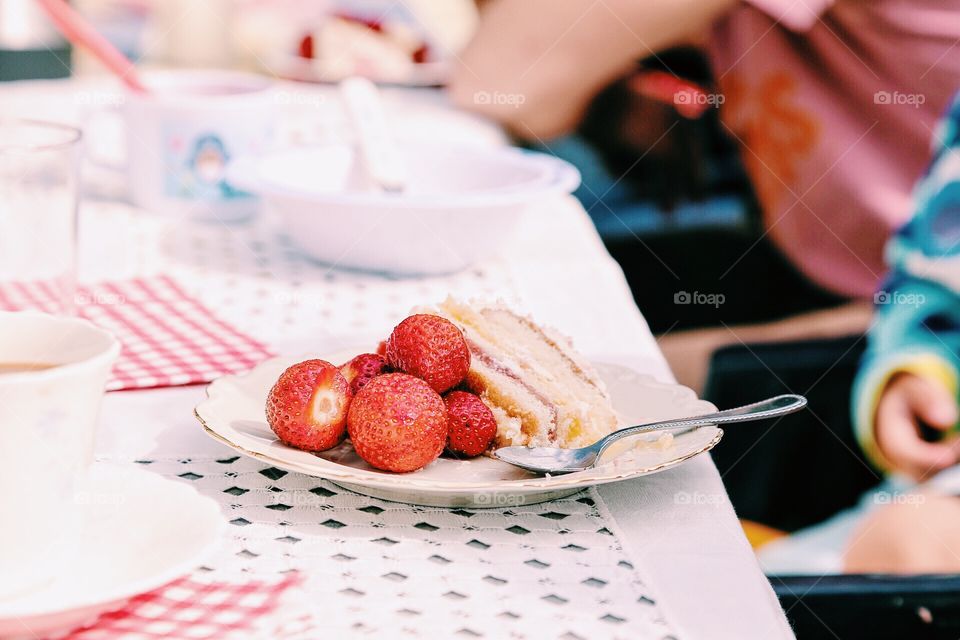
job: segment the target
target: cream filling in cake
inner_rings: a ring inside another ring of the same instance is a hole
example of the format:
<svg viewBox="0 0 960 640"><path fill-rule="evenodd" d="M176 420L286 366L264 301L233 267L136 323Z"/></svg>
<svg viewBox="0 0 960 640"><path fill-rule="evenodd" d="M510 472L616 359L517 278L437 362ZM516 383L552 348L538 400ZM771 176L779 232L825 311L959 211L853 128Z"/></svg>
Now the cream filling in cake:
<svg viewBox="0 0 960 640"><path fill-rule="evenodd" d="M517 445L575 447L591 444L617 427L617 418L604 385L593 367L574 350L569 340L500 305L469 305L450 298L428 311L446 317L462 330L471 352L471 365L466 385L481 397L493 412L498 424L498 432L494 447Z"/></svg>

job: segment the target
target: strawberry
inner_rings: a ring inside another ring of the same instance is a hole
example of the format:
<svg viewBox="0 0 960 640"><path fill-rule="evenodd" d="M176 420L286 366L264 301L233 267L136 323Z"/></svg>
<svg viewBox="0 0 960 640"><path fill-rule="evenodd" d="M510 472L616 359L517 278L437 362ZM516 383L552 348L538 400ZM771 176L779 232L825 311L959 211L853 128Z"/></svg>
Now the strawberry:
<svg viewBox="0 0 960 640"><path fill-rule="evenodd" d="M473 457L481 454L489 448L497 433L497 425L493 414L487 405L475 394L463 391L452 391L444 397L448 415L448 432L447 450L457 456Z"/></svg>
<svg viewBox="0 0 960 640"><path fill-rule="evenodd" d="M366 353L359 355L340 367L340 371L350 384L351 390L354 394L376 376L386 373L390 370L386 360L383 356L375 354Z"/></svg>
<svg viewBox="0 0 960 640"><path fill-rule="evenodd" d="M290 446L309 451L321 451L334 447L343 439L346 431L346 417L352 394L349 383L333 364L316 358L295 364L283 372L268 394L266 406L266 415L268 423L279 439Z"/></svg>
<svg viewBox="0 0 960 640"><path fill-rule="evenodd" d="M396 326L387 341L386 356L388 363L395 369L422 378L439 394L457 385L466 377L470 364L470 353L462 333L453 323L439 316L423 314L409 316Z"/></svg>
<svg viewBox="0 0 960 640"><path fill-rule="evenodd" d="M311 59L314 58L314 53L315 49L313 36L308 34L301 39L298 45L298 55L303 58Z"/></svg>
<svg viewBox="0 0 960 640"><path fill-rule="evenodd" d="M386 341L384 340L379 342L377 347L376 354L383 356L385 356L386 352Z"/></svg>
<svg viewBox="0 0 960 640"><path fill-rule="evenodd" d="M375 377L357 393L350 407L347 420L349 436L358 455L375 468L396 472L410 472L421 468L440 456L447 439L447 415L443 400L424 380L402 373L392 373Z"/></svg>

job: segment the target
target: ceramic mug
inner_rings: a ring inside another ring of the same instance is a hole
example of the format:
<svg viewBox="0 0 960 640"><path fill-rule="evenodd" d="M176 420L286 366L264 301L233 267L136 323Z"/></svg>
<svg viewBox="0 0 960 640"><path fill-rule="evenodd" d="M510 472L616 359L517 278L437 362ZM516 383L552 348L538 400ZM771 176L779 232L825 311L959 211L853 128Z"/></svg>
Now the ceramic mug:
<svg viewBox="0 0 960 640"><path fill-rule="evenodd" d="M150 92L142 94L126 93L120 108L125 127L125 169L131 200L141 208L161 213L172 213L210 221L231 222L248 218L255 213L257 204L254 196L230 184L225 174L226 167L233 158L242 155L259 155L268 150L273 141L278 100L271 80L263 76L239 72L191 70L149 73L144 80Z"/></svg>
<svg viewBox="0 0 960 640"><path fill-rule="evenodd" d="M112 365L121 348L113 335L81 319L31 312L0 312L0 503L4 513L0 529L0 600L26 593L49 582L60 566L60 553L78 530L78 501L74 493L92 461L95 429L100 403Z"/></svg>

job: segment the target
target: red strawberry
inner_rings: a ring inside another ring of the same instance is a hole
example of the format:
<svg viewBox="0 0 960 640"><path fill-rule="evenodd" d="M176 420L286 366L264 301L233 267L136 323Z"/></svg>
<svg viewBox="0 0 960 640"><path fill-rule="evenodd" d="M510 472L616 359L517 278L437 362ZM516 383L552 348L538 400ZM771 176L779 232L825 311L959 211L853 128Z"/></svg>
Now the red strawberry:
<svg viewBox="0 0 960 640"><path fill-rule="evenodd" d="M312 59L314 56L314 41L312 35L306 35L300 40L298 47L298 55L303 58Z"/></svg>
<svg viewBox="0 0 960 640"><path fill-rule="evenodd" d="M296 364L285 370L268 394L266 406L266 415L268 423L279 439L290 446L309 451L322 451L337 445L344 437L346 430L346 417L352 393L348 382L333 364L316 358Z"/></svg>
<svg viewBox="0 0 960 640"><path fill-rule="evenodd" d="M475 394L462 391L452 391L443 398L447 408L449 430L447 448L452 454L473 457L481 454L489 448L497 433L497 425L493 414L487 405Z"/></svg>
<svg viewBox="0 0 960 640"><path fill-rule="evenodd" d="M470 364L470 353L462 333L453 323L437 315L417 314L409 317L396 326L387 341L386 358L393 368L424 379L436 392L441 393L457 385L466 377Z"/></svg>
<svg viewBox="0 0 960 640"><path fill-rule="evenodd" d="M340 371L350 384L351 390L354 394L376 376L389 372L389 367L385 358L380 355L367 353L359 355L340 367Z"/></svg>
<svg viewBox="0 0 960 640"><path fill-rule="evenodd" d="M376 354L380 355L385 356L386 352L386 341L384 340L379 342L377 347Z"/></svg>
<svg viewBox="0 0 960 640"><path fill-rule="evenodd" d="M348 431L354 447L360 457L376 468L396 472L408 472L421 468L437 458L443 450L447 437L447 415L443 399L421 379L400 372L375 377L359 391L351 404L348 415Z"/></svg>

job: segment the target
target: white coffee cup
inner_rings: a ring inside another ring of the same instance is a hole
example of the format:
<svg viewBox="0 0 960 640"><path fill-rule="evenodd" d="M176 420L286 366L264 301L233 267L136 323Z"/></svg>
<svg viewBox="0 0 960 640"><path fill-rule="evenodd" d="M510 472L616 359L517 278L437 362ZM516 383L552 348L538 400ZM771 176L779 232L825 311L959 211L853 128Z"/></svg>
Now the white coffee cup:
<svg viewBox="0 0 960 640"><path fill-rule="evenodd" d="M91 462L99 406L113 362L121 350L118 342L111 334L82 319L54 316L33 312L0 312L0 364L54 365L47 368L17 372L0 372L0 507L3 513L0 528L0 600L38 589L53 578L59 565L60 553L76 531L78 506L74 493Z"/></svg>
<svg viewBox="0 0 960 640"><path fill-rule="evenodd" d="M150 93L126 93L121 109L125 126L125 167L130 196L135 205L152 211L220 222L229 222L247 219L255 213L257 204L254 196L231 185L224 174L230 159L244 155L261 155L272 145L278 104L272 81L266 77L242 72L188 70L149 73L144 79Z"/></svg>

